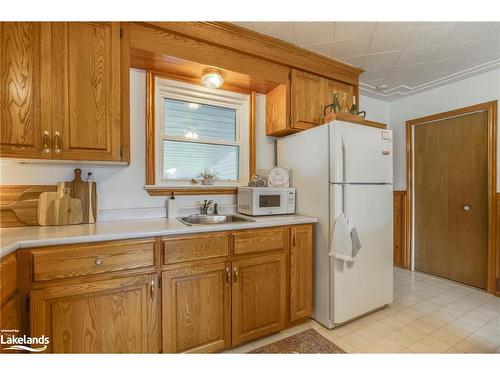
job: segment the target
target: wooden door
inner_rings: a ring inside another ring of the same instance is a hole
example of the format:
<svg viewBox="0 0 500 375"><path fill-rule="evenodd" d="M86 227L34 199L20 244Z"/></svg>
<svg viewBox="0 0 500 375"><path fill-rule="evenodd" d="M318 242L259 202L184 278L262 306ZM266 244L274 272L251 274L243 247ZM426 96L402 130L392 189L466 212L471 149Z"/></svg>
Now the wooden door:
<svg viewBox="0 0 500 375"><path fill-rule="evenodd" d="M72 160L120 160L120 30L119 23L100 23L73 22L69 23L52 23L52 105L54 129L54 158Z"/></svg>
<svg viewBox="0 0 500 375"><path fill-rule="evenodd" d="M157 282L155 274L148 275L134 276L102 281L90 281L79 283L70 283L32 290L30 294L31 307L30 312L31 336L45 335L51 338L47 353L159 353L158 336L159 326Z"/></svg>
<svg viewBox="0 0 500 375"><path fill-rule="evenodd" d="M42 117L42 105L47 104L47 99L41 95L42 85L42 74L46 73L42 59L46 59L48 55L48 38L47 25L35 22L0 22L0 29L0 156L5 157L28 158L45 158L51 156L50 143L51 126L49 121Z"/></svg>
<svg viewBox="0 0 500 375"><path fill-rule="evenodd" d="M163 288L162 295L163 352L169 353L188 352L194 353L196 352L203 353L219 351L231 345L230 329L231 311L230 299L231 277L229 263L220 262L214 264L202 265L175 269L163 272L162 281Z"/></svg>
<svg viewBox="0 0 500 375"><path fill-rule="evenodd" d="M310 317L312 313L312 288L313 258L312 225L291 226L290 268L290 321L295 321Z"/></svg>
<svg viewBox="0 0 500 375"><path fill-rule="evenodd" d="M414 126L414 219L415 269L484 289L487 281L488 221L488 167L487 146L488 142L487 119L487 112L479 112L471 114Z"/></svg>
<svg viewBox="0 0 500 375"><path fill-rule="evenodd" d="M286 296L286 273L285 254L273 254L242 259L232 263L233 268L232 301L232 342L233 346L282 330L285 324Z"/></svg>
<svg viewBox="0 0 500 375"><path fill-rule="evenodd" d="M354 94L354 87L350 85L340 82L324 78L322 91L323 99L322 97L323 109L326 105L334 103L333 102L334 91L338 93L338 99L340 104L342 105L343 97L344 93L346 96L346 102L349 109L352 105L352 102Z"/></svg>
<svg viewBox="0 0 500 375"><path fill-rule="evenodd" d="M322 89L322 81L321 77L308 73L293 69L291 71L291 91L290 95L291 101L291 127L296 129L303 130L319 125L322 117L323 104Z"/></svg>

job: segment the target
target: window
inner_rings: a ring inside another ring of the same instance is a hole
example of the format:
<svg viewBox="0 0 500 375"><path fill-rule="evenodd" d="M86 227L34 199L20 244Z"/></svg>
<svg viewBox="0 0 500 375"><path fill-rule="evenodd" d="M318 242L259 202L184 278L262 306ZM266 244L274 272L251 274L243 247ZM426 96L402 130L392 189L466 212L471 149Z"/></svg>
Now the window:
<svg viewBox="0 0 500 375"><path fill-rule="evenodd" d="M209 89L192 84L155 77L154 99L155 109L155 171L154 186L165 186L192 187L192 179L197 177L205 169L216 171L217 176L214 186L239 186L247 183L249 176L249 116L250 96L243 94L217 89Z"/></svg>

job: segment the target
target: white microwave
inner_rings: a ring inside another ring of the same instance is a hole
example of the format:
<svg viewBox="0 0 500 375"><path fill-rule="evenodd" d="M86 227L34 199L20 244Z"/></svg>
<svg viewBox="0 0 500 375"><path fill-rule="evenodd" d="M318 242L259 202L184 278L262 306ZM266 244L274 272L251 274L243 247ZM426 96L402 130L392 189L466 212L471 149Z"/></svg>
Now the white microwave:
<svg viewBox="0 0 500 375"><path fill-rule="evenodd" d="M238 212L244 214L253 216L266 215L291 214L295 213L295 188L289 188L255 187L238 187Z"/></svg>

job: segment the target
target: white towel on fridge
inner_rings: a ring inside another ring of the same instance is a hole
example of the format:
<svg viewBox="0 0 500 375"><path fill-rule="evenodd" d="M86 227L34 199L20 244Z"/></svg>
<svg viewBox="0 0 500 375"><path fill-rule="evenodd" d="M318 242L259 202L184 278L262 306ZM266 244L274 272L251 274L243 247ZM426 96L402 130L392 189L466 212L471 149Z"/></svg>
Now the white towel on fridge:
<svg viewBox="0 0 500 375"><path fill-rule="evenodd" d="M353 262L359 257L361 246L357 231L355 227L351 225L350 219L346 213L341 213L335 221L329 256L348 262Z"/></svg>

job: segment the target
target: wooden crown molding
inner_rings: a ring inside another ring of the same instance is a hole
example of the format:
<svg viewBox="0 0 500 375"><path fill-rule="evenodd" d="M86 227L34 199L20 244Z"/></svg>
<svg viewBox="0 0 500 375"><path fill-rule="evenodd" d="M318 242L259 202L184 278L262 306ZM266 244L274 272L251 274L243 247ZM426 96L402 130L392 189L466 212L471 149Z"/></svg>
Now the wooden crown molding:
<svg viewBox="0 0 500 375"><path fill-rule="evenodd" d="M290 43L226 22L138 22L142 25L173 33L201 41L224 47L226 49L246 54L283 65L300 69L340 81L352 84L358 84L358 77L364 70L345 63L296 46Z"/></svg>

